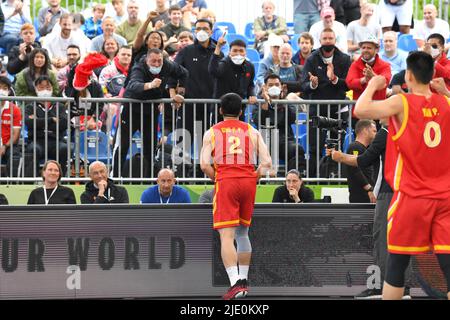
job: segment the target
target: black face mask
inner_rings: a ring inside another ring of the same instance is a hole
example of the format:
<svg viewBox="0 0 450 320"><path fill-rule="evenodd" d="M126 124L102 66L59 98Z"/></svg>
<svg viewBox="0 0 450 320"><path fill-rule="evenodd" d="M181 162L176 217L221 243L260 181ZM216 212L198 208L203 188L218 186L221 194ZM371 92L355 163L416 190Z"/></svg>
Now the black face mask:
<svg viewBox="0 0 450 320"><path fill-rule="evenodd" d="M326 52L328 53L332 51L335 47L334 45L323 45L321 48Z"/></svg>

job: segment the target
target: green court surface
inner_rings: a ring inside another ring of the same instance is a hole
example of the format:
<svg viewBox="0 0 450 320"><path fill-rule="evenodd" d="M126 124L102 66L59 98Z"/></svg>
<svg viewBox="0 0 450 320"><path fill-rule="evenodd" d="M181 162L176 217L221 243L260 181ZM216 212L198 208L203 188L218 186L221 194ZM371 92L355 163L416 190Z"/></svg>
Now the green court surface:
<svg viewBox="0 0 450 320"><path fill-rule="evenodd" d="M0 193L4 193L10 204L19 205L23 205L27 203L28 197L31 191L37 187L40 187L37 185L0 185ZM257 203L271 203L274 190L280 185L258 185L257 189L256 200ZM130 203L135 204L139 204L141 193L151 185L125 185L129 195ZM198 198L205 190L212 189L214 185L183 185L189 192L193 203L198 202ZM73 189L78 203L81 195L85 188L84 185L67 185ZM321 188L324 186L318 185L308 185L314 191L316 200L321 198ZM348 187L344 185L339 186L337 185L327 185L326 187Z"/></svg>

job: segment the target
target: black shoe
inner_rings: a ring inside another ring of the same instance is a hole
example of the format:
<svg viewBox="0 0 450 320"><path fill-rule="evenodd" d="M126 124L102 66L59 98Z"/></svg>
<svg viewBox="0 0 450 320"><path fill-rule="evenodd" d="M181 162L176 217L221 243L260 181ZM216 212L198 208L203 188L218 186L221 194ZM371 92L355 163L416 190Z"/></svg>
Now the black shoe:
<svg viewBox="0 0 450 320"><path fill-rule="evenodd" d="M381 299L382 297L382 290L380 289L366 289L354 297L356 299Z"/></svg>
<svg viewBox="0 0 450 320"><path fill-rule="evenodd" d="M248 280L246 279L241 279L241 286L246 290L244 291L243 292L243 297L246 297L248 294Z"/></svg>
<svg viewBox="0 0 450 320"><path fill-rule="evenodd" d="M410 294L410 289L409 287L405 287L404 292L402 299L403 300L407 300L412 299L412 298Z"/></svg>

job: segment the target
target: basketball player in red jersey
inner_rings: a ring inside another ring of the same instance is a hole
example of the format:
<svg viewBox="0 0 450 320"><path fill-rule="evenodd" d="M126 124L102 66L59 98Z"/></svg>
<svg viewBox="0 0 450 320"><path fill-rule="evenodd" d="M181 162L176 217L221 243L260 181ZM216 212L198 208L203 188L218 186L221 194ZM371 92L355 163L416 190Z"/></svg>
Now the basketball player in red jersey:
<svg viewBox="0 0 450 320"><path fill-rule="evenodd" d="M236 298L245 297L248 291L247 276L251 258L251 246L248 233L254 207L257 181L271 169L271 157L260 133L249 124L239 121L239 117L242 111L242 100L240 96L231 92L221 97L220 112L225 119L214 126L205 133L201 153L201 170L215 182L215 192L213 202L213 228L219 231L221 244L221 257L229 278L231 286L223 298L227 300ZM256 157L257 153L260 163L255 172ZM237 251L234 245L234 239L237 244Z"/></svg>
<svg viewBox="0 0 450 320"><path fill-rule="evenodd" d="M432 250L436 255L447 282L447 295L450 300L450 103L446 96L430 92L430 84L434 70L434 62L431 56L424 52L412 52L408 57L405 78L410 93L397 95L383 101L372 101L373 94L385 85L385 77L377 76L371 79L368 86L356 103L355 114L360 118L368 118L377 119L390 117L389 130L386 153L385 175L394 192L388 214L388 248L389 254L385 282L383 288L383 299L401 299L404 291L404 272L409 263L410 255L422 254Z"/></svg>

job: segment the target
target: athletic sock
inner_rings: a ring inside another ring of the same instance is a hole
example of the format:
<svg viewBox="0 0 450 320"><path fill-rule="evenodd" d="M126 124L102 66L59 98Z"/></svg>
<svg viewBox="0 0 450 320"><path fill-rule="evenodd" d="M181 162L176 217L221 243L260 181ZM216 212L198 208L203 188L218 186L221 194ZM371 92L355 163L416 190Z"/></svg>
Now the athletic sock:
<svg viewBox="0 0 450 320"><path fill-rule="evenodd" d="M232 266L227 268L226 267L226 271L228 275L230 282L231 286L233 286L240 279L238 271L238 267L236 266Z"/></svg>
<svg viewBox="0 0 450 320"><path fill-rule="evenodd" d="M247 279L248 277L249 265L239 265L239 278L242 279Z"/></svg>

